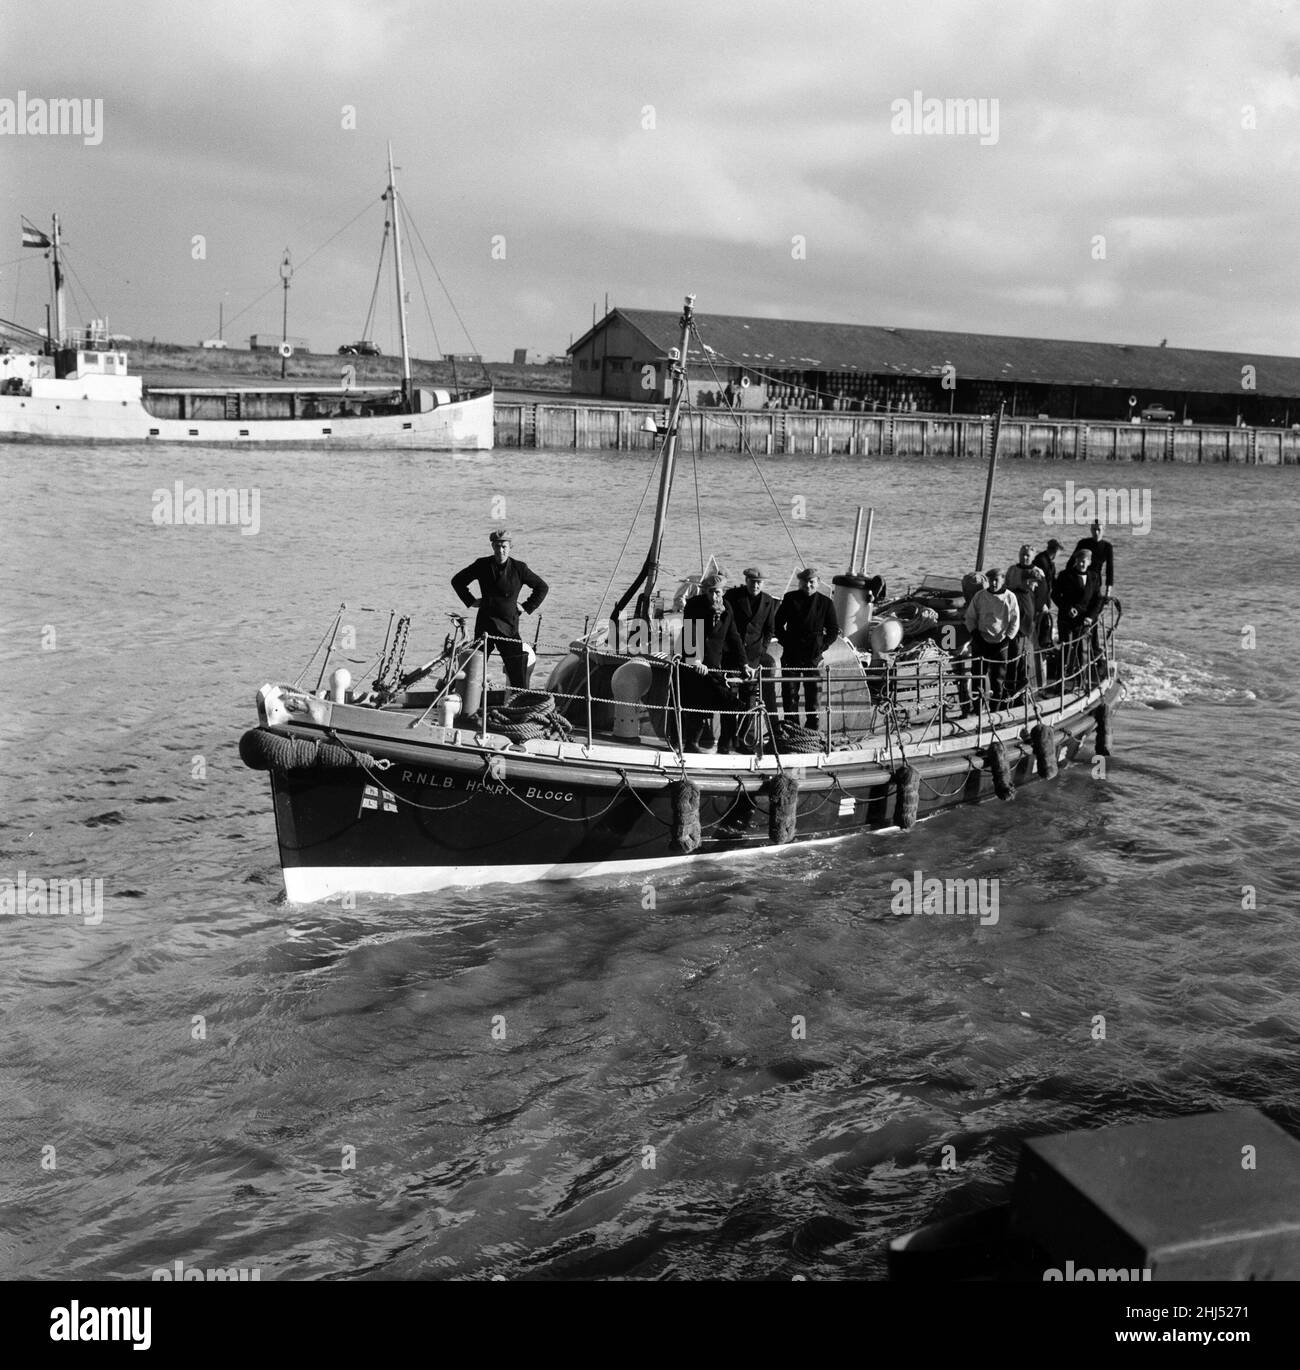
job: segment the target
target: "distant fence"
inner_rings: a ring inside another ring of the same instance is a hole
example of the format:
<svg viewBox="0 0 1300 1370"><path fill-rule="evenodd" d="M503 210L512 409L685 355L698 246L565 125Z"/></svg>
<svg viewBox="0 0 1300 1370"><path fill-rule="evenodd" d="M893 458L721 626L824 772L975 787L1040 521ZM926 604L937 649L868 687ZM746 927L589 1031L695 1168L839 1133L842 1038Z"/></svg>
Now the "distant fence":
<svg viewBox="0 0 1300 1370"><path fill-rule="evenodd" d="M730 412L724 409L694 409L684 418L680 439L684 447L709 452L753 451L768 454L984 458L992 441L993 420L916 414L851 416L780 410ZM1094 461L1132 461L1284 465L1300 463L1300 432L1290 430L1093 421L1003 419L998 446L999 457ZM628 407L498 401L495 406L495 446L614 451L650 450L658 444L658 435L642 430L647 416L662 425L666 407Z"/></svg>

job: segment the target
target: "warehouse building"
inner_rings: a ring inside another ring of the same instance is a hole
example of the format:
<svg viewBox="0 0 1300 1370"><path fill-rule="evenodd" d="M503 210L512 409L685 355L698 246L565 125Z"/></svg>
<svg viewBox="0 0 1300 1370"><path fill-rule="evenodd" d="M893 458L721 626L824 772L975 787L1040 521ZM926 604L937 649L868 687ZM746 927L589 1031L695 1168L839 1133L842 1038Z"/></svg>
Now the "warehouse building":
<svg viewBox="0 0 1300 1370"><path fill-rule="evenodd" d="M1300 359L1158 346L1084 342L699 314L688 360L693 402L755 409L783 408L865 413L898 412L988 414L1004 403L1010 416L1288 426L1300 420ZM655 403L666 397L669 382L666 360L681 338L677 312L615 308L569 348L573 395Z"/></svg>

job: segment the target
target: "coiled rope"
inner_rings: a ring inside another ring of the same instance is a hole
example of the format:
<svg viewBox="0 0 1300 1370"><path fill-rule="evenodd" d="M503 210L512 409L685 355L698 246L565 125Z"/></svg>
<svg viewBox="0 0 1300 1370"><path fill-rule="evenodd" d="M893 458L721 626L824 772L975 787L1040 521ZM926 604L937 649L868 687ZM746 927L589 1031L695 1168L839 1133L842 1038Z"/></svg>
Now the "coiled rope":
<svg viewBox="0 0 1300 1370"><path fill-rule="evenodd" d="M807 728L787 720L781 720L777 726L777 738L782 750L788 753L797 753L806 754L819 753L824 751L820 731Z"/></svg>
<svg viewBox="0 0 1300 1370"><path fill-rule="evenodd" d="M505 705L489 709L487 717L488 728L514 742L542 739L552 739L566 742L572 739L574 727L558 710L554 697L547 692L530 690L516 692Z"/></svg>

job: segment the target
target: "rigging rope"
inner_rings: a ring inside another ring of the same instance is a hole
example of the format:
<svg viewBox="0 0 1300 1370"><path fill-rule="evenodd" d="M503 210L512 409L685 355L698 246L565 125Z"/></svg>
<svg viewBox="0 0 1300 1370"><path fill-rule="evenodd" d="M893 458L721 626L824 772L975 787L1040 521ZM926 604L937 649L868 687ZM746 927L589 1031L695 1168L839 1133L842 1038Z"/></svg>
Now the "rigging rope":
<svg viewBox="0 0 1300 1370"><path fill-rule="evenodd" d="M794 550L798 563L801 567L807 564L799 547L784 517L780 507L749 443L738 416L733 411L731 416L739 434L742 448L750 458L775 510L782 527ZM698 326L698 321L695 321L696 334L700 341L701 349L716 383L721 387L721 382L713 363L713 349L706 347Z"/></svg>
<svg viewBox="0 0 1300 1370"><path fill-rule="evenodd" d="M407 210L405 204L405 197L399 194L398 199L404 214L407 225L423 250L451 308L474 352L481 355L481 351L475 343L442 277L418 227ZM418 277L418 258L413 254L412 260L416 267ZM491 378L485 364L483 369Z"/></svg>
<svg viewBox="0 0 1300 1370"><path fill-rule="evenodd" d="M386 216L384 231L374 285L361 336L362 340L371 339L371 329L382 276L383 268L390 232L390 225Z"/></svg>
<svg viewBox="0 0 1300 1370"><path fill-rule="evenodd" d="M694 480L698 538L701 575L705 572L705 564L702 528L702 511L699 487L699 476L693 426L689 421L694 412L686 402L682 407L687 413L688 419L687 428Z"/></svg>
<svg viewBox="0 0 1300 1370"><path fill-rule="evenodd" d="M350 220L294 267L295 273L302 270L311 260L351 227L373 207L374 195L368 196L361 210ZM242 309L225 319L226 327L255 307L274 292L283 290L283 282L279 279Z"/></svg>
<svg viewBox="0 0 1300 1370"><path fill-rule="evenodd" d="M624 554L635 530L636 522L639 517L662 455L662 447L659 453L649 465L648 477L639 502L630 522L628 533L620 550L604 590L599 601L593 623L599 623L604 604L618 572Z"/></svg>
<svg viewBox="0 0 1300 1370"><path fill-rule="evenodd" d="M834 392L822 390L803 381L794 381L775 373L731 357L717 349L709 348L710 355L719 358L725 363L755 377L764 384L786 390L798 391L803 396L814 397L818 400L835 400L841 397ZM900 408L891 410L887 402L882 408L876 410L874 403L870 412L877 414L902 413L909 412ZM897 381L939 379L940 374L937 370L931 377L908 377L899 375L892 378Z"/></svg>
<svg viewBox="0 0 1300 1370"><path fill-rule="evenodd" d="M442 347L423 280L418 256L412 252L412 264L420 290L426 313L426 317L434 340L436 355L443 356ZM456 371L453 352L453 385L456 381ZM408 228L414 233L414 228L407 213Z"/></svg>

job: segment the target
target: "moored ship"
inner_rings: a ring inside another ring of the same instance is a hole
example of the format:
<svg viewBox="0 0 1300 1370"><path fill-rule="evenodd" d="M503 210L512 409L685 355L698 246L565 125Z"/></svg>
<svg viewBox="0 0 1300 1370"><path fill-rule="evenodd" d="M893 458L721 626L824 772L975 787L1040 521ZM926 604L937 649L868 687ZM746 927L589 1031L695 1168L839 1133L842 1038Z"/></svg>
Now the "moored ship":
<svg viewBox="0 0 1300 1370"><path fill-rule="evenodd" d="M14 349L0 353L0 441L77 444L174 444L362 449L487 450L494 443L494 405L491 385L451 390L414 385L406 322L400 219L391 150L385 199L389 214L385 234L391 229L401 337L402 376L399 382L375 386L294 384L290 385L148 386L128 369L127 353L100 329L66 329L60 223L55 215L50 235L25 227L24 246L47 248L51 258L54 300L53 346L30 330L13 330ZM292 356L291 345L284 343L283 355Z"/></svg>

